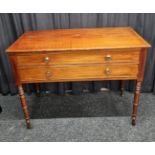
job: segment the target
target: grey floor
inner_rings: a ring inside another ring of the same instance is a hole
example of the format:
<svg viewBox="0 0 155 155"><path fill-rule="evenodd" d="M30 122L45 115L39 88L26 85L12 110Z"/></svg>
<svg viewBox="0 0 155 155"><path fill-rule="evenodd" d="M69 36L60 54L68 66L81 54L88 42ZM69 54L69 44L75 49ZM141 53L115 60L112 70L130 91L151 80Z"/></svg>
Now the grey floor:
<svg viewBox="0 0 155 155"><path fill-rule="evenodd" d="M150 93L143 93L141 96L138 116L137 125L134 127L131 126L130 121L130 117L132 106L133 94L126 91L123 97L119 97L119 92L101 92L99 93L87 93L80 95L68 95L60 96L52 94L42 94L41 97L36 97L34 93L30 96L26 96L28 102L31 120L33 127L30 131L26 129L20 104L19 97L17 96L0 96L0 104L4 110L0 115L0 141L155 141L155 96Z"/></svg>

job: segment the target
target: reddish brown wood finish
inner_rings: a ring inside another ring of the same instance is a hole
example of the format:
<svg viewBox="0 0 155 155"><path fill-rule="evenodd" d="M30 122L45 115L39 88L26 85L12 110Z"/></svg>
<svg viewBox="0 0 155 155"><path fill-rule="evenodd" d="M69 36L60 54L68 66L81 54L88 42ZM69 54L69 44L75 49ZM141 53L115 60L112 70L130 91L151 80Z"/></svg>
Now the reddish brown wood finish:
<svg viewBox="0 0 155 155"><path fill-rule="evenodd" d="M19 92L19 94L20 98L23 111L26 123L28 129L32 128L31 127L29 114L27 105L26 100L24 93L24 91L22 85L20 85L18 86Z"/></svg>
<svg viewBox="0 0 155 155"><path fill-rule="evenodd" d="M141 81L137 81L136 88L134 96L133 108L132 117L132 125L135 125L136 124L136 120L138 108L139 101L140 95L141 85Z"/></svg>
<svg viewBox="0 0 155 155"><path fill-rule="evenodd" d="M57 82L76 81L83 81L102 80L106 80L111 79L109 80L132 79L137 79L138 69L138 64L97 64L89 65L91 64L87 65L74 65L58 66L54 66L44 67L46 66L38 67L25 67L18 69L20 76L20 81L23 83L46 82ZM109 72L107 71L108 69L109 71Z"/></svg>
<svg viewBox="0 0 155 155"><path fill-rule="evenodd" d="M138 74L136 87L134 97L133 107L132 118L132 125L135 125L136 124L136 120L138 108L139 100L140 96L141 86L144 76L145 62L146 62L147 50L148 49L144 48L141 50L140 57L139 70L139 74Z"/></svg>
<svg viewBox="0 0 155 155"><path fill-rule="evenodd" d="M104 63L109 63L107 62L114 63L138 63L139 61L139 59L140 49L120 49L118 50L101 50L77 51L76 52L68 51L56 53L52 52L53 53L39 54L29 54L21 55L17 56L17 65L20 66L30 66L35 65L40 66L44 65L45 66L50 65L54 65L79 64L85 64ZM109 60L108 58L109 56ZM47 61L46 59L47 57Z"/></svg>
<svg viewBox="0 0 155 155"><path fill-rule="evenodd" d="M145 62L146 60L147 50L150 46L146 41L135 32L132 28L128 27L122 27L118 28L105 28L83 29L50 30L40 31L26 32L14 43L7 49L7 53L9 54L18 87L21 100L21 103L28 129L30 125L29 115L22 85L24 83L58 82L75 81L109 80L123 80L121 86L121 94L123 94L124 86L124 80L137 80L137 84L135 92L133 107L132 120L133 126L136 122L136 119L141 85L142 79L143 81ZM39 87L37 83L36 87L36 91L39 92Z"/></svg>
<svg viewBox="0 0 155 155"><path fill-rule="evenodd" d="M143 81L144 75L145 66L147 55L147 49L146 48L142 48L141 51L140 55L140 59L139 62L140 60L139 66L139 70L138 79L136 80L141 81Z"/></svg>
<svg viewBox="0 0 155 155"><path fill-rule="evenodd" d="M114 28L100 28L74 29L52 30L34 31L25 33L13 44L6 50L10 53L23 53L28 51L37 53L38 52L53 51L58 52L63 51L67 51L72 50L74 53L76 50L80 50L101 49L114 49L135 48L141 48L150 47L150 45L142 38L130 27L116 27Z"/></svg>
<svg viewBox="0 0 155 155"><path fill-rule="evenodd" d="M20 85L20 80L17 67L17 63L16 58L18 57L14 56L9 56L11 62L14 75L16 81L16 85Z"/></svg>

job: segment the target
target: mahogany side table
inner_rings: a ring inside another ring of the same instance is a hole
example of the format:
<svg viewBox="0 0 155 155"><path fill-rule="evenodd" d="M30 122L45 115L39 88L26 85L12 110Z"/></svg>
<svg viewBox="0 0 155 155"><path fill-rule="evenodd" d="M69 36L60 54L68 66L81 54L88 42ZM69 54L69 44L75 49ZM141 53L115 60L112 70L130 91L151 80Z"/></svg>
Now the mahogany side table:
<svg viewBox="0 0 155 155"><path fill-rule="evenodd" d="M25 117L27 128L31 128L29 113L26 100L24 93L23 87L22 85L26 83L33 83L58 82L67 82L80 81L113 80L122 80L122 85L121 89L123 92L123 84L125 80L136 80L137 82L134 96L132 118L132 125L135 125L137 113L140 94L141 86L143 80L145 63L147 54L147 50L150 46L147 42L130 27L116 27L114 28L96 28L74 29L45 30L41 31L36 31L26 32L13 43L7 50L7 52L11 61L17 85L19 90L19 94L23 111Z"/></svg>

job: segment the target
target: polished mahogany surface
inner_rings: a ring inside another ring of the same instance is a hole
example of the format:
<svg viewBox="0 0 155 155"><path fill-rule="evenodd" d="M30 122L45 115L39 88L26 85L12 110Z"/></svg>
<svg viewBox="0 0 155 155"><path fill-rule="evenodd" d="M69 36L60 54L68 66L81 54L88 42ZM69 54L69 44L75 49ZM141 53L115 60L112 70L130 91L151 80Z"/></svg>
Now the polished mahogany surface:
<svg viewBox="0 0 155 155"><path fill-rule="evenodd" d="M27 52L50 51L74 50L78 50L99 49L106 49L127 48L150 47L150 45L141 37L130 27L117 27L115 28L103 28L71 29L47 30L39 31L26 32L13 44L6 50L9 52Z"/></svg>

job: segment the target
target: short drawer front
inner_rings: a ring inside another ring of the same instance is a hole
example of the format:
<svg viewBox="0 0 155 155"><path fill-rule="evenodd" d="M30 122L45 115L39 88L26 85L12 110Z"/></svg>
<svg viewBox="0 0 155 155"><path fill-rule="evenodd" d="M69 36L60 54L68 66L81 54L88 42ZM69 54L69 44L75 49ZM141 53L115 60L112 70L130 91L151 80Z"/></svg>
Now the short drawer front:
<svg viewBox="0 0 155 155"><path fill-rule="evenodd" d="M40 67L26 68L21 68L19 69L20 79L23 82L29 82L46 81L44 82L51 81L57 81L55 82L64 81L76 81L80 80L83 81L96 80L105 79L109 79L109 80L122 78L131 79L136 79L137 77L138 69L138 65L134 64L130 65L131 64L121 65L123 64L111 65L96 64L92 65L75 65L56 67L51 67L53 66L47 67L43 67L45 66Z"/></svg>
<svg viewBox="0 0 155 155"><path fill-rule="evenodd" d="M82 64L97 63L101 63L125 62L131 62L138 63L139 59L139 50L135 50L131 51L127 50L126 51L120 50L122 51L117 50L119 51L105 50L107 51L84 51L66 52L50 54L35 54L27 55L17 56L17 62L18 66L33 65L56 65L75 64Z"/></svg>

